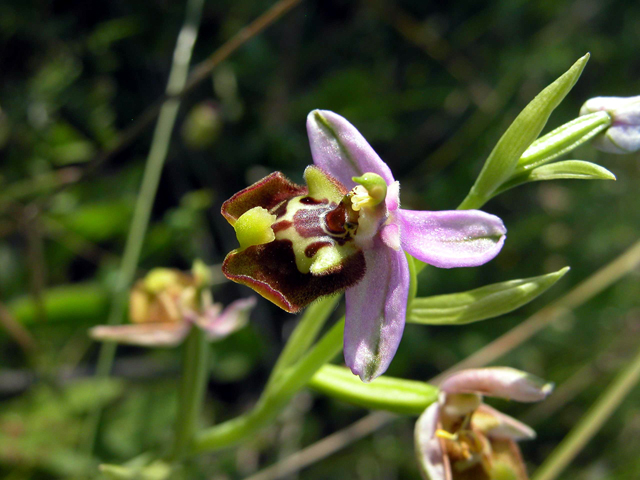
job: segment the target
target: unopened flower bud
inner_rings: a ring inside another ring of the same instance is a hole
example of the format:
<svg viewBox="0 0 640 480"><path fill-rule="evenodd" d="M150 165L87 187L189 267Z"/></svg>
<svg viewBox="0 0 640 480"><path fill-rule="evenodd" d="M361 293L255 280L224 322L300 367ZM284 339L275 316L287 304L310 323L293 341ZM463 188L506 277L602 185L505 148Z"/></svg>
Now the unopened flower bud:
<svg viewBox="0 0 640 480"><path fill-rule="evenodd" d="M166 268L157 268L152 270L142 279L136 283L131 291L129 306L130 320L134 323L168 323L181 321L181 315L180 310L181 306L190 308L194 307L196 300L194 296L195 292L195 284L193 276L184 273L178 270Z"/></svg>
<svg viewBox="0 0 640 480"><path fill-rule="evenodd" d="M212 101L206 101L196 105L190 110L185 119L182 128L182 136L185 143L191 150L202 150L212 145L218 138L223 125L223 121L218 107Z"/></svg>
<svg viewBox="0 0 640 480"><path fill-rule="evenodd" d="M593 145L600 150L611 153L618 154L631 153L640 150L640 96L633 97L596 97L585 102L580 111L580 116L598 111L606 111L612 118L612 125L600 135L594 139Z"/></svg>

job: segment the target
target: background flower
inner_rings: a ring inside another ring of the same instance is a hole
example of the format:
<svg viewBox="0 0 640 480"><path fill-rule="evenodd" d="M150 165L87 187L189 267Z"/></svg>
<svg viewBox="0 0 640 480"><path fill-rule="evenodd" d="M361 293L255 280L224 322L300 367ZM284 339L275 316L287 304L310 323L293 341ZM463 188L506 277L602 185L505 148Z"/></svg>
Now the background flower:
<svg viewBox="0 0 640 480"><path fill-rule="evenodd" d="M193 326L204 330L208 339L212 341L223 338L246 325L251 310L256 304L256 298L247 298L234 301L224 309L221 304L212 303L211 296L206 287L206 280L199 278L197 273L200 268L194 267L195 273L163 268L154 269L143 279L139 280L131 291L129 302L129 319L133 324L117 325L102 325L91 328L90 335L94 340L115 342L149 347L174 347L181 343Z"/></svg>
<svg viewBox="0 0 640 480"><path fill-rule="evenodd" d="M423 476L426 480L489 480L499 478L508 478L523 480L528 478L520 452L515 441L535 438L535 432L524 424L482 403L482 395L511 399L522 402L533 402L543 400L553 390L553 385L546 383L535 377L515 369L503 367L463 370L448 377L441 383L441 399L427 408L416 423L415 432L416 451Z"/></svg>

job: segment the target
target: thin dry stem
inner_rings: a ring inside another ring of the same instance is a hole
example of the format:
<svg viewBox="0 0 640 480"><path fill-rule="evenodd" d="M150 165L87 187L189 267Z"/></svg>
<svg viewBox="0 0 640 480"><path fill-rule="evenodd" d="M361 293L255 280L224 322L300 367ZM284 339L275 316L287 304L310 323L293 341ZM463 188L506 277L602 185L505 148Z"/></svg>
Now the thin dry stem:
<svg viewBox="0 0 640 480"><path fill-rule="evenodd" d="M10 337L18 344L25 354L28 357L37 352L38 348L36 341L29 332L21 323L17 321L3 303L0 302L0 323Z"/></svg>
<svg viewBox="0 0 640 480"><path fill-rule="evenodd" d="M283 477L296 472L334 453L344 447L376 431L398 416L385 412L374 412L355 422L346 428L342 429L303 449L281 461L245 479L246 480L270 480Z"/></svg>
<svg viewBox="0 0 640 480"><path fill-rule="evenodd" d="M114 145L100 153L74 181L59 186L53 193L57 193L67 187L93 174L114 156L126 148L150 126L159 114L164 103L168 100L181 99L207 78L216 67L242 46L261 32L298 4L302 0L280 0L269 9L251 23L243 28L215 51L205 60L195 66L188 78L184 87L174 94L166 94L159 98L147 108L130 126L120 133L118 139Z"/></svg>
<svg viewBox="0 0 640 480"><path fill-rule="evenodd" d="M38 320L42 322L46 321L46 310L44 302L44 292L46 284L46 264L44 252L44 244L42 228L39 215L41 211L33 204L22 209L24 233L26 238L27 258L27 262L30 272L30 291L33 298L36 309L36 316Z"/></svg>

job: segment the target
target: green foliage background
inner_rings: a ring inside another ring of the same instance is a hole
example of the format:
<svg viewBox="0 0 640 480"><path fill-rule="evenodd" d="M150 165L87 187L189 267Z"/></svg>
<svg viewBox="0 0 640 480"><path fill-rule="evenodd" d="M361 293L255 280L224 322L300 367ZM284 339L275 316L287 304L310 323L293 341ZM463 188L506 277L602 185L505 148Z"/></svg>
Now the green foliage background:
<svg viewBox="0 0 640 480"><path fill-rule="evenodd" d="M587 51L593 55L581 79L551 118L545 132L575 117L585 99L602 95L630 96L640 94L640 4L621 0L592 0L453 2L331 0L324 2L305 1L244 46L183 100L139 266L139 275L158 265L187 269L196 257L217 265L236 244L231 226L218 214L221 201L275 169L298 181L311 159L305 131L305 115L313 108L333 109L356 125L401 180L403 205L415 209L453 209L464 197L489 152L507 126L532 97ZM164 453L172 430L179 352L119 348L113 381L91 380L98 347L87 337L87 327L104 322L149 144L151 129L89 176L75 181L99 153L117 143L122 132L163 93L185 2L122 0L99 2L25 0L0 4L0 305L27 330L36 347L25 353L4 327L0 331L0 475L7 479L92 478L99 462L119 463L148 451ZM466 290L497 281L543 274L570 264L572 271L549 293L513 314L462 328L409 325L389 374L426 381L516 325L618 255L640 237L640 155L610 156L585 146L571 157L595 161L617 174L617 182L545 182L516 188L489 202L483 209L502 217L509 231L505 248L496 260L481 268L449 270L427 269L420 275L419 296ZM532 407L501 402L496 405L533 425L539 439L522 446L532 472L590 406L640 344L640 284L637 270L499 361L557 382L559 400ZM255 401L295 319L261 299L248 328L214 345L206 411L208 423L244 412ZM365 411L306 392L299 396L277 424L238 450L196 458L189 467L189 478L242 478L361 417ZM300 478L417 479L412 444L413 419L404 418L300 472ZM637 387L566 472L566 479L634 479L640 477L640 462L635 441L640 435L640 391ZM203 59L273 3L261 0L206 2L193 64ZM98 405L106 405L95 455L89 456L81 443L85 414ZM213 295L225 304L248 293L246 288L220 282Z"/></svg>

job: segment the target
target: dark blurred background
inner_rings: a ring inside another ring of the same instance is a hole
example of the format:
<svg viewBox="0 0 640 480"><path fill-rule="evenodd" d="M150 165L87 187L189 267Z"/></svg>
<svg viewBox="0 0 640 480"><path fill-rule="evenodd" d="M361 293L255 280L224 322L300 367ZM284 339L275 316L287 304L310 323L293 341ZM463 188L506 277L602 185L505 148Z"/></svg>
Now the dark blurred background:
<svg viewBox="0 0 640 480"><path fill-rule="evenodd" d="M463 199L495 142L525 104L587 51L593 54L581 79L551 118L545 132L577 116L581 103L594 96L640 95L640 3L621 0L587 0L458 2L306 0L236 52L182 100L137 274L158 266L188 269L196 257L215 266L236 243L233 231L219 213L221 203L238 190L277 169L298 182L311 159L305 131L306 114L313 108L333 109L355 124L401 180L403 206L416 209L453 209ZM180 352L119 347L113 381L91 380L99 346L87 337L87 328L104 322L150 143L152 128L80 181L75 181L101 152L118 143L120 134L163 94L177 36L184 18L185 2L137 0L103 2L8 0L0 1L0 402L0 475L9 480L92 477L98 462L120 463L147 451L163 453L172 432ZM616 173L617 182L545 182L516 188L489 202L483 209L502 217L510 233L498 259L481 268L448 270L426 269L420 277L419 296L466 290L499 281L543 274L570 264L572 271L547 294L513 314L467 327L409 327L388 374L424 381L461 360L570 289L631 245L640 236L640 155L614 156L583 146L569 157L597 162ZM561 401L532 407L496 401L496 406L531 423L539 439L522 445L530 470L539 465L603 390L640 344L640 284L637 270L496 362L532 372L558 384ZM249 327L214 345L206 415L209 422L231 418L252 406L296 318L261 299ZM276 424L238 449L198 457L190 467L190 478L242 478L361 418L366 411L304 391ZM409 479L419 477L413 454L413 418L403 418L300 472L299 478ZM565 474L575 480L640 478L640 391L637 387ZM262 0L206 1L192 64L201 61L274 3ZM86 412L106 406L93 457L81 444ZM216 300L225 303L248 294L247 288L221 282L214 290Z"/></svg>

